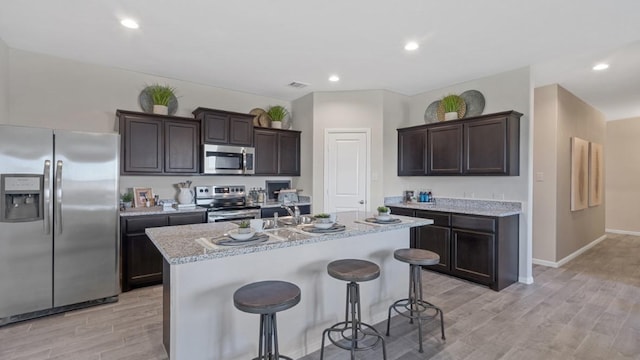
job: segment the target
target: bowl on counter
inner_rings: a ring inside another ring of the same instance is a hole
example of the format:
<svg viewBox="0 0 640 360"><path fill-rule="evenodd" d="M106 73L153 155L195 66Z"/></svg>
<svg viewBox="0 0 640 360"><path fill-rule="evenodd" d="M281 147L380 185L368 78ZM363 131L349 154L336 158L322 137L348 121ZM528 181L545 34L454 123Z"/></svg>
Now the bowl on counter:
<svg viewBox="0 0 640 360"><path fill-rule="evenodd" d="M245 241L250 239L255 236L255 231L251 230L247 232L245 231L240 231L240 229L233 229L228 232L228 235L233 239L239 241Z"/></svg>
<svg viewBox="0 0 640 360"><path fill-rule="evenodd" d="M375 216L375 219L381 221L387 221L391 220L391 215L389 214L379 214Z"/></svg>
<svg viewBox="0 0 640 360"><path fill-rule="evenodd" d="M334 224L334 220L333 222L330 218L316 218L313 223L313 226L316 228L323 229L327 229L331 228Z"/></svg>

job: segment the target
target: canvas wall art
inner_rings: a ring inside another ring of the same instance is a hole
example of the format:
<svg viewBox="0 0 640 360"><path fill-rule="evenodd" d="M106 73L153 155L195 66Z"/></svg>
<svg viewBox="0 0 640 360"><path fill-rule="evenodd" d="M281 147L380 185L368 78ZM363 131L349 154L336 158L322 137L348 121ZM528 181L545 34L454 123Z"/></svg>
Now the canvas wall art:
<svg viewBox="0 0 640 360"><path fill-rule="evenodd" d="M588 185L589 165L589 142L583 139L575 137L571 137L571 211L577 211L587 208L588 204L589 189Z"/></svg>
<svg viewBox="0 0 640 360"><path fill-rule="evenodd" d="M589 206L592 207L601 205L603 201L603 185L604 169L603 158L604 160L603 151L603 145L591 142L589 149L589 157L590 161L589 170Z"/></svg>

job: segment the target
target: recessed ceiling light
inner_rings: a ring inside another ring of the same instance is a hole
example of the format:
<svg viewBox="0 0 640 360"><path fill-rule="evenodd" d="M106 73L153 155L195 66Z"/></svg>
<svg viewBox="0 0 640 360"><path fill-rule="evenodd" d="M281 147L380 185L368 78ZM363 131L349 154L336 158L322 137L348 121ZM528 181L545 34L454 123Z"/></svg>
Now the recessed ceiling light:
<svg viewBox="0 0 640 360"><path fill-rule="evenodd" d="M419 48L419 44L417 42L411 41L412 42L408 42L405 46L404 49L408 51L414 51L418 49Z"/></svg>
<svg viewBox="0 0 640 360"><path fill-rule="evenodd" d="M334 82L338 82L340 80L339 76L335 75L331 75L329 78L329 81Z"/></svg>
<svg viewBox="0 0 640 360"><path fill-rule="evenodd" d="M131 29L138 29L139 27L139 25L135 20L131 19L124 19L119 23L124 26Z"/></svg>
<svg viewBox="0 0 640 360"><path fill-rule="evenodd" d="M593 68L593 70L600 71L600 70L604 70L608 68L609 68L609 64L603 63L602 63L595 65Z"/></svg>

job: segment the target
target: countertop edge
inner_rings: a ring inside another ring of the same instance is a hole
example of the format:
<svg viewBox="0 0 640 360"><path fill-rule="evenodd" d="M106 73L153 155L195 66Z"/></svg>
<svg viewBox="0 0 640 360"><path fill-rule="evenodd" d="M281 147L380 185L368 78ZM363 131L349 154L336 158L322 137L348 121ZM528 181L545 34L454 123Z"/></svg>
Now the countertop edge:
<svg viewBox="0 0 640 360"><path fill-rule="evenodd" d="M432 211L455 213L474 215L498 217L504 217L521 214L522 210L512 209L488 209L481 207L464 207L442 206L435 204L429 204L411 203L407 204L403 203L388 203L384 206L405 208L408 209Z"/></svg>
<svg viewBox="0 0 640 360"><path fill-rule="evenodd" d="M178 256L174 257L168 254L161 241L154 237L159 236L165 227L145 229L145 232L150 239L158 249L166 261L171 265L177 265L228 257L260 252L266 252L272 250L309 244L375 233L396 230L433 224L433 220L418 218L399 216L398 217L411 221L398 224L393 224L381 226L365 225L371 227L366 230L359 230L353 229L346 232L316 236L304 239L268 242L261 244L230 248L218 251L205 251L201 254L195 255ZM211 226L217 223L211 223L209 224L183 225L178 227L190 230L186 227L207 225ZM194 241L194 239L186 239L183 241ZM222 224L230 224L228 223L219 223Z"/></svg>

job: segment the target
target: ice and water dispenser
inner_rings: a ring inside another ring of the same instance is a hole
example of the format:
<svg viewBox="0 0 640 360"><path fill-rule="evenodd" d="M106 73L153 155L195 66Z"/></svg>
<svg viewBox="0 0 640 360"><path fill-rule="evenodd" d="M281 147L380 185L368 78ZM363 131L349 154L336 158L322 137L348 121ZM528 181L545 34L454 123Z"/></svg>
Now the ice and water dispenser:
<svg viewBox="0 0 640 360"><path fill-rule="evenodd" d="M2 174L0 177L0 198L2 201L0 208L0 222L19 222L34 221L43 219L43 175L29 174Z"/></svg>

